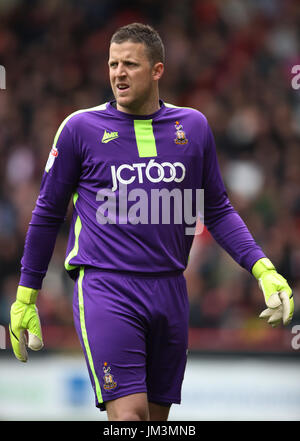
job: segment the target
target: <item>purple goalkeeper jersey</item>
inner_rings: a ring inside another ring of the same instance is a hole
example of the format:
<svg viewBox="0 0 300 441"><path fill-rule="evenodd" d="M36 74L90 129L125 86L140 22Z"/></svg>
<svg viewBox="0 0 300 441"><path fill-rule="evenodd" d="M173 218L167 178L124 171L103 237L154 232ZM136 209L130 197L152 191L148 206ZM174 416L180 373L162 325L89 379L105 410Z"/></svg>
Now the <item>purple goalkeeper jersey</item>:
<svg viewBox="0 0 300 441"><path fill-rule="evenodd" d="M40 191L26 237L20 280L21 285L39 289L46 273L60 225L65 220L68 204L72 197L74 206L66 254L65 267L73 278L79 266L84 265L106 270L146 273L165 273L184 270L187 264L197 217L200 212L206 226L218 243L242 266L250 271L254 263L265 255L256 243L242 220L230 203L220 174L212 132L204 115L195 109L175 107L160 100L160 109L151 115L141 116L127 114L116 109L114 102L75 112L65 119L56 134L42 180Z"/></svg>

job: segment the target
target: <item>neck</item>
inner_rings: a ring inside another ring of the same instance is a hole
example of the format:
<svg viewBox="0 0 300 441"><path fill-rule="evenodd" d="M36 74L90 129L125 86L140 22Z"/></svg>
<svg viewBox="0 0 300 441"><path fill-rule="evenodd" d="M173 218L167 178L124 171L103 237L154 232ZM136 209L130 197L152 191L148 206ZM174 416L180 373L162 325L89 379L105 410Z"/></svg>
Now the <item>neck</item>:
<svg viewBox="0 0 300 441"><path fill-rule="evenodd" d="M117 101L116 106L117 110L121 111L122 112L130 114L143 116L150 115L156 112L160 108L159 97L157 93L151 100L148 100L142 103L132 103L127 106L120 105Z"/></svg>

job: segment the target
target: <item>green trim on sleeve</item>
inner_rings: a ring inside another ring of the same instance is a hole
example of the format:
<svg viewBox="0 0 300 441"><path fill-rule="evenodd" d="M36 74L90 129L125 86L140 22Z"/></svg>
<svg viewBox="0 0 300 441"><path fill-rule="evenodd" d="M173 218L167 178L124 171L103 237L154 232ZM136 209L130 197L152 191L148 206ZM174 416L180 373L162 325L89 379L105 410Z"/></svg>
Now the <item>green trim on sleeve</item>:
<svg viewBox="0 0 300 441"><path fill-rule="evenodd" d="M87 112L96 111L105 110L107 106L107 103L105 103L94 107L85 109L81 109L77 111L74 112L64 119L62 123L60 125L55 135L52 148L56 148L57 142L60 135L63 129L69 120L75 115ZM48 168L47 165L45 170L48 174L50 168Z"/></svg>
<svg viewBox="0 0 300 441"><path fill-rule="evenodd" d="M64 265L66 270L72 270L78 267L76 266L78 265L71 265L69 264L70 260L78 254L79 248L79 238L82 227L81 219L80 218L78 214L75 224L74 232L75 236L75 240L73 249L71 250L66 259ZM76 192L73 197L73 201L74 207L75 207L78 197L78 193Z"/></svg>

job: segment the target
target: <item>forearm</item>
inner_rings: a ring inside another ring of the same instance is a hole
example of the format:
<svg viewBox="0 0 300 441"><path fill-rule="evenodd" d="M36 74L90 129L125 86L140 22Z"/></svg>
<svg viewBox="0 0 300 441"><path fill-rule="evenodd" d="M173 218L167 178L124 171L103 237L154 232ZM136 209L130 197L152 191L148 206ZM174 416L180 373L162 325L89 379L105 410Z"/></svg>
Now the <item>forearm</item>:
<svg viewBox="0 0 300 441"><path fill-rule="evenodd" d="M21 275L19 285L36 289L41 289L43 279L46 274L50 260L52 256L58 232L63 219L55 219L43 216L37 214L33 214L27 233L25 243L23 256L21 262Z"/></svg>
<svg viewBox="0 0 300 441"><path fill-rule="evenodd" d="M26 236L23 256L21 262L21 276L19 284L26 287L37 289L41 288L43 279L46 274L50 260L52 256L58 232L61 225L65 220L67 209L73 189L74 185L60 180L54 177L49 173L44 173L42 180L40 192L33 213Z"/></svg>
<svg viewBox="0 0 300 441"><path fill-rule="evenodd" d="M257 245L244 222L231 204L226 191L221 175L217 159L214 139L210 128L207 124L207 143L205 151L205 166L203 176L204 200L204 221L207 228L221 247L229 253L235 261L250 272L256 261L265 256L259 246Z"/></svg>
<svg viewBox="0 0 300 441"><path fill-rule="evenodd" d="M209 222L208 229L219 245L239 264L250 272L254 264L260 259L266 256L256 242L238 213L232 209L222 216L217 222Z"/></svg>

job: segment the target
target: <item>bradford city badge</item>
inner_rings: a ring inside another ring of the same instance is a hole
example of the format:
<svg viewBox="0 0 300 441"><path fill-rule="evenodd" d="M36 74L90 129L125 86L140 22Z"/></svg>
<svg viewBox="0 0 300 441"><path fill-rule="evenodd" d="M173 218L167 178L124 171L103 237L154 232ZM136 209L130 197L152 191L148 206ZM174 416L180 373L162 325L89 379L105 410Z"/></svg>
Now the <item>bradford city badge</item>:
<svg viewBox="0 0 300 441"><path fill-rule="evenodd" d="M104 384L103 386L105 390L111 390L116 388L117 384L114 380L114 376L110 373L112 367L108 366L107 362L104 362L103 370L105 375L103 376Z"/></svg>
<svg viewBox="0 0 300 441"><path fill-rule="evenodd" d="M188 142L188 138L187 140L186 135L183 129L183 127L177 120L175 124L176 133L176 137L174 140L175 143L178 144L183 145L187 143Z"/></svg>

